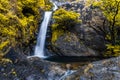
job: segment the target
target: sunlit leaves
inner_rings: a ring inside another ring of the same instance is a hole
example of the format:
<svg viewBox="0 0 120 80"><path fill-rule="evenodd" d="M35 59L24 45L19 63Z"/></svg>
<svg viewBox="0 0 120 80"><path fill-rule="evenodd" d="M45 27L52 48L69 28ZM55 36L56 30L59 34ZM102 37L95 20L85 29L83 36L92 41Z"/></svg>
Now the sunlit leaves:
<svg viewBox="0 0 120 80"><path fill-rule="evenodd" d="M7 15L6 17L4 14L0 14L0 23L4 23L4 22L8 21Z"/></svg>
<svg viewBox="0 0 120 80"><path fill-rule="evenodd" d="M62 9L57 10L54 14L53 18L55 22L55 24L53 24L53 26L54 30L56 25L56 28L62 29L66 29L70 27L73 27L77 24L81 22L81 20L79 20L79 16L81 15L72 11L67 11L61 8Z"/></svg>
<svg viewBox="0 0 120 80"><path fill-rule="evenodd" d="M118 30L116 29L120 28L120 0L103 0L97 1L93 0L93 3L91 5L94 7L96 7L100 9L103 13L103 14L105 17L108 23L106 27L107 27L108 30L107 31L106 38L109 42L109 44L107 44L107 50L108 50L106 54L107 55L116 56L120 55L120 46L119 42L120 40L118 38L119 34L118 36Z"/></svg>
<svg viewBox="0 0 120 80"><path fill-rule="evenodd" d="M119 0L101 0L93 3L93 6L99 6L100 9L102 10L105 17L107 18L110 22L113 22L114 19L113 18L115 17L115 21L116 22L115 25L118 25L120 22L119 22L120 21L120 1ZM118 13L116 14L116 13ZM118 11L118 12L117 12Z"/></svg>
<svg viewBox="0 0 120 80"><path fill-rule="evenodd" d="M107 47L107 51L105 55L106 56L120 56L120 45L114 45L114 46L110 44L108 44ZM112 52L112 53L111 54L111 52Z"/></svg>
<svg viewBox="0 0 120 80"><path fill-rule="evenodd" d="M40 18L40 9L45 9L42 7L46 7L44 6L49 5L49 10L51 7L51 5L49 1L47 0L0 0L0 55L1 53L5 53L10 50L8 49L11 47L15 47L17 45L21 45L22 47L26 45L22 45L24 44L29 45L30 41L31 40L35 39L35 33L37 32L39 20Z"/></svg>
<svg viewBox="0 0 120 80"><path fill-rule="evenodd" d="M54 43L58 38L59 36L63 35L64 31L62 30L54 30L52 33L52 44L54 44Z"/></svg>
<svg viewBox="0 0 120 80"><path fill-rule="evenodd" d="M0 45L0 49L4 49L2 48L9 44L9 41L5 41L1 43L3 45Z"/></svg>
<svg viewBox="0 0 120 80"><path fill-rule="evenodd" d="M53 31L52 36L52 43L54 43L60 35L61 35L65 32L68 31L77 24L80 24L81 20L79 18L80 16L81 15L72 11L67 11L61 8L59 10L55 11L54 15L53 13L53 18L54 22L52 26L52 33Z"/></svg>

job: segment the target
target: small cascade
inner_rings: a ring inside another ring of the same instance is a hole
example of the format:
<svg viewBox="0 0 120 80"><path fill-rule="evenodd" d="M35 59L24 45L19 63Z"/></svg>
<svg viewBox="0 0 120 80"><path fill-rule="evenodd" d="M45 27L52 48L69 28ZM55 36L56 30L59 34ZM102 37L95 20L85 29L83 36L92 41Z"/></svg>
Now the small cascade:
<svg viewBox="0 0 120 80"><path fill-rule="evenodd" d="M59 80L65 80L66 77L74 73L75 72L77 71L75 70L67 70L65 73Z"/></svg>
<svg viewBox="0 0 120 80"><path fill-rule="evenodd" d="M58 8L56 4L57 3L53 3L54 7L53 6L53 11L56 11Z"/></svg>
<svg viewBox="0 0 120 80"><path fill-rule="evenodd" d="M41 57L41 58L45 58L46 56L44 54L44 48L46 36L48 24L50 20L52 13L52 11L46 11L44 15L44 19L41 25L37 39L37 43L35 47L35 52L34 56Z"/></svg>

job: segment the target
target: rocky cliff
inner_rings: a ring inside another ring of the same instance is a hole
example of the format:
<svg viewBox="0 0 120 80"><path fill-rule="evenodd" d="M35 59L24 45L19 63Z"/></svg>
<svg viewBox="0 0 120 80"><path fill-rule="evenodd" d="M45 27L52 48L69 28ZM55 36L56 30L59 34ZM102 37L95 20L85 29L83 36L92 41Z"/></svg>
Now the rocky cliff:
<svg viewBox="0 0 120 80"><path fill-rule="evenodd" d="M80 14L80 18L82 21L82 23L80 25L76 24L77 25L73 27L66 33L65 31L64 35L59 36L55 43L54 44L56 45L50 45L52 46L51 50L56 53L56 51L59 55L72 56L81 56L85 55L83 56L92 55L101 55L105 52L104 51L106 48L105 44L106 42L103 36L104 36L103 32L98 29L105 24L104 21L104 17L102 13L99 9L95 8L94 8L91 6L86 6L84 1L79 1L81 2L70 2L66 3L61 6L59 7L61 7L68 11L72 11L71 10L75 12ZM56 36L51 36L54 37Z"/></svg>

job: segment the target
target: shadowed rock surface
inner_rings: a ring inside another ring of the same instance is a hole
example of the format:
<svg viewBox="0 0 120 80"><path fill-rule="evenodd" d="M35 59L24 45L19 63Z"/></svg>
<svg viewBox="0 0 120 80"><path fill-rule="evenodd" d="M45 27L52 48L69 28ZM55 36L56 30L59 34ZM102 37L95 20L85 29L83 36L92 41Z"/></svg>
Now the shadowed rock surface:
<svg viewBox="0 0 120 80"><path fill-rule="evenodd" d="M120 78L120 57L112 58L98 61L90 62L84 63L86 62L77 62L76 64L78 65L73 65L76 63L66 62L68 63L59 63L51 62L44 60L41 59L36 57L31 57L31 58L19 61L16 63L9 62L5 63L0 63L0 80L57 80L61 79L68 80L119 80ZM68 70L69 69L74 72L71 73L64 76ZM69 65L71 66L68 66Z"/></svg>
<svg viewBox="0 0 120 80"><path fill-rule="evenodd" d="M10 62L4 63L0 63L0 80L57 80L65 73L66 69L62 67L60 63L57 63L46 61L36 57L32 57L28 59L26 59L23 61L19 61L15 63Z"/></svg>
<svg viewBox="0 0 120 80"><path fill-rule="evenodd" d="M119 80L120 78L119 74L120 76L120 57L115 57L117 58L112 58L104 60L98 61L91 63L90 63L87 65L83 67L78 70L76 70L78 71L69 76L67 76L65 80L74 80L72 79L77 80Z"/></svg>
<svg viewBox="0 0 120 80"><path fill-rule="evenodd" d="M81 0L82 1L78 2L68 3L61 6L63 8L67 10L74 11L81 14L80 18L82 21L83 22L79 25L75 25L77 26L71 28L69 32L70 33L63 33L65 34L61 36L56 40L55 45L49 45L52 47L50 51L52 50L53 52L53 54L57 52L57 55L72 56L80 56L97 55L103 55L104 52L106 48L105 43L106 45L107 41L105 41L104 37L104 33L98 29L103 28L104 24L105 26L104 19L105 19L102 13L98 8L94 8L91 6L85 6L85 2Z"/></svg>

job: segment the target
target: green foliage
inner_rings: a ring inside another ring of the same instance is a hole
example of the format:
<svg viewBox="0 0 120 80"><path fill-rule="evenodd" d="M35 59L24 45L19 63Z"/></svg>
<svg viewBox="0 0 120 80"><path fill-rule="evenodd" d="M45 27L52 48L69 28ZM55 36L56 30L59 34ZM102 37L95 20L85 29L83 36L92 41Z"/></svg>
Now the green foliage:
<svg viewBox="0 0 120 80"><path fill-rule="evenodd" d="M0 54L4 54L8 52L11 47L16 47L16 45L20 47L29 46L31 42L31 40L34 40L35 38L35 34L37 31L40 17L41 11L40 13L40 9L46 10L50 9L51 7L51 3L47 0L0 0ZM47 9L44 8L47 6L48 6Z"/></svg>
<svg viewBox="0 0 120 80"><path fill-rule="evenodd" d="M67 28L67 30L71 27L73 27L77 24L81 22L79 19L80 14L76 13L72 11L67 11L61 8L62 9L57 10L53 15L54 23L52 29L55 29L53 30L57 29L61 29L66 30Z"/></svg>
<svg viewBox="0 0 120 80"><path fill-rule="evenodd" d="M95 3L92 5L96 6L100 6L99 7L103 12L104 15L110 23L114 23L114 20L115 22L115 24L113 25L117 26L115 25L120 25L120 21L119 23L120 19L120 0L101 0L97 2L93 2ZM115 20L113 19L115 18Z"/></svg>
<svg viewBox="0 0 120 80"><path fill-rule="evenodd" d="M64 31L62 30L55 30L53 31L52 32L52 41L51 39L52 43L53 45L54 43L58 38L59 36L63 35Z"/></svg>
<svg viewBox="0 0 120 80"><path fill-rule="evenodd" d="M108 50L106 54L109 55L107 54L115 56L120 55L120 44L118 44L120 41L118 38L119 34L118 36L118 30L116 29L120 28L120 0L99 0L101 1L92 0L92 2L91 4L95 7L99 8L103 12L103 16L104 15L106 19L107 24L106 28L107 27L105 39L109 41L110 41L108 45L107 43L107 50ZM88 1L89 5L91 1L89 0Z"/></svg>
<svg viewBox="0 0 120 80"><path fill-rule="evenodd" d="M75 25L80 23L82 21L80 20L79 19L80 14L76 13L72 11L67 11L61 8L60 9L56 11L53 15L54 23L52 26L52 32L53 30L52 38L52 42L55 42L59 36L63 34L65 31L69 31L71 29L73 29L71 28L75 26Z"/></svg>
<svg viewBox="0 0 120 80"><path fill-rule="evenodd" d="M107 51L105 55L106 56L120 56L120 45L114 45L114 46L110 44L108 44L107 47Z"/></svg>
<svg viewBox="0 0 120 80"><path fill-rule="evenodd" d="M0 58L0 64L6 65L4 64L11 63L12 65L12 61L9 59L4 58Z"/></svg>

